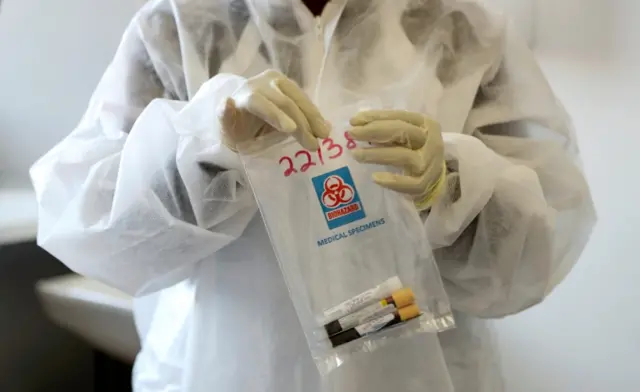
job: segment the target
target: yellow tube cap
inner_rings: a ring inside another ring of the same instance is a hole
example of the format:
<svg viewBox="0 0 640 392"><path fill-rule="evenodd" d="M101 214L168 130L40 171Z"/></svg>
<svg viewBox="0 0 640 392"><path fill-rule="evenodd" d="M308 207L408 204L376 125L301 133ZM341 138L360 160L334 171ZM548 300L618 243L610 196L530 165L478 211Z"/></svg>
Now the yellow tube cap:
<svg viewBox="0 0 640 392"><path fill-rule="evenodd" d="M419 316L420 314L420 310L418 306L414 304L400 309L398 311L401 320L404 321L412 319Z"/></svg>
<svg viewBox="0 0 640 392"><path fill-rule="evenodd" d="M404 288L392 293L392 297L395 303L396 308L403 308L412 304L415 302L415 297L413 291L409 288Z"/></svg>

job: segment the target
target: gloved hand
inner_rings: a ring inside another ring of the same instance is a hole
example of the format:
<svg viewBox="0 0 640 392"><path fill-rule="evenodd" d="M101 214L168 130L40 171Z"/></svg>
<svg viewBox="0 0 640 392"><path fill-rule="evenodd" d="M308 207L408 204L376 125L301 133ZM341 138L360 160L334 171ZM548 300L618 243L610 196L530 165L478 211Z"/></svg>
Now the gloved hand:
<svg viewBox="0 0 640 392"><path fill-rule="evenodd" d="M316 150L319 146L317 138L325 138L329 136L330 129L317 108L300 88L292 81L277 71L269 70L248 80L228 98L220 116L224 143L233 151L237 151L238 144L274 131L291 134L303 147L309 150Z"/></svg>
<svg viewBox="0 0 640 392"><path fill-rule="evenodd" d="M386 188L410 195L420 211L429 208L442 187L446 177L446 167L444 163L444 147L439 124L421 114L404 111L375 110L361 112L349 121L353 127L349 132L354 140L372 143L372 147L354 149L353 155L357 162L396 166L403 169L403 174L384 172L373 173L373 181Z"/></svg>

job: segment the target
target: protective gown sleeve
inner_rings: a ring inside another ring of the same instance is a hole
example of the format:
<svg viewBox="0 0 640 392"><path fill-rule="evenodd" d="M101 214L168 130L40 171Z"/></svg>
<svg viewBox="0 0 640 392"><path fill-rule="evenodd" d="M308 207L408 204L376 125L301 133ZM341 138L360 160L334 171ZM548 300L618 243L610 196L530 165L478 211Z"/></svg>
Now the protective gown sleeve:
<svg viewBox="0 0 640 392"><path fill-rule="evenodd" d="M538 303L565 277L579 257L588 240L595 221L595 213L589 189L580 168L576 139L564 110L558 103L526 44L517 37L507 35L501 60L480 87L461 134L444 134L448 175L445 190L426 219L426 226L443 279L454 309L480 317L499 317L515 313Z"/></svg>
<svg viewBox="0 0 640 392"><path fill-rule="evenodd" d="M138 26L133 22L125 34L115 57L101 80L79 125L63 140L34 164L30 172L37 196L39 211L38 243L73 270L135 295L141 295L167 287L185 278L196 263L207 258L241 235L257 208L234 155L221 144L215 107L242 83L242 77L219 75L204 83L189 103L170 100L173 94L165 89L154 70Z"/></svg>

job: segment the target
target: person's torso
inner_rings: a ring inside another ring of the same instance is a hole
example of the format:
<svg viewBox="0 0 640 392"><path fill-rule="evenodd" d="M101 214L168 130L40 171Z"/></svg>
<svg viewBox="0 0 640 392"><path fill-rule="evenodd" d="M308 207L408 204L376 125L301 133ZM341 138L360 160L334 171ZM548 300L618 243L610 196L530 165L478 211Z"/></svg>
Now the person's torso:
<svg viewBox="0 0 640 392"><path fill-rule="evenodd" d="M355 102L368 101L374 105L387 108L398 107L427 114L439 120L445 132L462 132L465 120L485 72L491 74L498 66L499 34L484 36L471 26L471 18L488 18L480 5L471 3L453 7L442 1L400 1L340 0L330 2L322 16L313 17L298 0L269 1L247 0L212 1L208 0L156 0L155 5L140 15L140 32L149 52L152 65L170 97L188 101L208 79L219 73L231 73L246 77L252 77L268 69L275 69L297 82L324 114Z"/></svg>
<svg viewBox="0 0 640 392"><path fill-rule="evenodd" d="M476 50L472 47L430 48L425 27L434 22L441 9L423 10L407 13L385 1L386 11L358 8L363 2L351 1L340 18L329 18L321 28L305 23L302 17L284 13L277 18L258 13L255 2L177 2L166 0L157 2L161 11L144 19L140 27L147 45L153 49L152 61L160 79L176 99L188 100L207 79L222 71L250 77L270 68L276 68L299 83L324 112L354 101L367 100L383 106L398 107L435 115L450 86L469 98L446 111L453 131L461 131L464 120L456 117L457 110L465 114L472 102L482 74L464 75L464 63L444 73L441 68L459 52ZM145 372L180 372L178 390L193 392L348 392L357 391L452 392L450 372L459 392L498 391L482 387L487 379L479 366L485 359L477 352L484 343L464 328L442 334L443 347L436 334L425 334L390 345L372 354L362 354L327 377L324 386L313 362L261 218L257 215L239 239L200 264L189 282L196 291L192 303L161 301L158 306L192 307L171 331L177 343L165 342L166 350L143 346L142 356L153 351L154 360L148 361L137 375L137 385L144 385ZM148 334L161 336L169 326L151 322ZM452 16L438 24L462 23ZM142 389L137 392L166 389Z"/></svg>

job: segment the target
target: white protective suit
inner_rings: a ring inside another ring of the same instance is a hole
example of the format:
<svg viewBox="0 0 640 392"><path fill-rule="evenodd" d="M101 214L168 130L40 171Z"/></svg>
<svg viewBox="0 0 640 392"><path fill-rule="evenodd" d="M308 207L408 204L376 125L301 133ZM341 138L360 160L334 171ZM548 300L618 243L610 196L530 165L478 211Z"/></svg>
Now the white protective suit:
<svg viewBox="0 0 640 392"><path fill-rule="evenodd" d="M137 13L77 128L33 166L31 173L40 206L39 244L75 270L137 296L136 315L144 345L136 364L134 383L137 391L241 392L374 392L497 391L501 389L483 319L513 314L540 302L569 271L587 242L595 217L588 187L580 171L574 132L525 43L475 0L341 0L330 3L321 17L315 19L299 0L152 0ZM322 380L313 364L261 219L237 156L222 145L216 109L243 79L274 67L300 84L325 114L353 101L372 98L426 112L442 124L448 173L447 187L430 212L424 213L425 223L456 317L457 329L440 334L419 335L357 357Z"/></svg>

